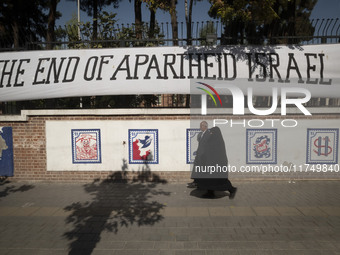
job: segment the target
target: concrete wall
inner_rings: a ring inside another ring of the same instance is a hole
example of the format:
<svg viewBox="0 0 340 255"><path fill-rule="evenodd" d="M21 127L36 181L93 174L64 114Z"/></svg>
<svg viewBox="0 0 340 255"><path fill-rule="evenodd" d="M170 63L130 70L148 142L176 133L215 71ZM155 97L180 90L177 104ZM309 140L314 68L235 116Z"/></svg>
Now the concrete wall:
<svg viewBox="0 0 340 255"><path fill-rule="evenodd" d="M46 135L47 171L58 171L62 170L69 171L100 171L121 170L124 162L129 163L129 140L128 133L129 129L141 129L145 130L156 129L158 133L158 163L148 165L154 171L185 171L190 169L186 162L186 128L189 128L190 120L166 119L162 120L92 120L70 121L46 121ZM88 164L84 163L73 163L72 157L71 134L71 129L87 130L100 129L101 135L101 153L102 158L101 163L93 163ZM129 170L137 170L145 164L130 164Z"/></svg>

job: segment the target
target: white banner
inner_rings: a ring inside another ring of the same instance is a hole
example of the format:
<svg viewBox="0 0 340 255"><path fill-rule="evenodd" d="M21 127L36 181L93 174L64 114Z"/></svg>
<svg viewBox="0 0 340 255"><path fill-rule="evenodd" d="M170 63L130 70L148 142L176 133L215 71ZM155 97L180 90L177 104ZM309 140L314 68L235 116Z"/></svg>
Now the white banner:
<svg viewBox="0 0 340 255"><path fill-rule="evenodd" d="M255 89L252 95L271 95L271 87L302 87L308 89L313 97L340 97L340 44L332 45L294 46L266 46L250 47L236 46L214 47L170 47L95 49L71 50L16 52L10 52L0 53L0 102L9 101L81 96L132 94L178 94L201 93L197 90L191 90L190 80L221 86L226 85L236 86L243 89L251 87Z"/></svg>

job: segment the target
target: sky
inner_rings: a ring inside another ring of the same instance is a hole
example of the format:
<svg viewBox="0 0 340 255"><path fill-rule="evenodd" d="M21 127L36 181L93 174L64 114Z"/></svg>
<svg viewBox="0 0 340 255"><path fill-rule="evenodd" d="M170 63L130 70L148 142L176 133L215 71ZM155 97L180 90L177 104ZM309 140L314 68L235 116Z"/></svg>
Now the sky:
<svg viewBox="0 0 340 255"><path fill-rule="evenodd" d="M318 0L318 1L312 13L311 18L320 18L340 18L340 0ZM129 0L122 0L119 4L119 8L115 9L112 7L107 7L105 11L117 13L116 19L117 19L119 24L128 24L134 23L134 9L133 0L131 2L131 4ZM72 1L68 0L60 0L57 9L63 16L56 22L57 26L61 25L62 27L66 22L72 18L72 14L77 14L77 0ZM208 0L204 0L196 3L193 7L193 22L202 21L208 21L213 19L209 17L207 13L210 7L210 4ZM177 9L178 22L185 22L184 4L184 0L178 0ZM158 22L170 22L170 14L163 11L159 10L156 13L156 18ZM149 20L149 11L144 3L142 13L143 17L143 21L148 22ZM81 12L81 18L80 16L82 22L91 21L91 18L87 16L86 12Z"/></svg>

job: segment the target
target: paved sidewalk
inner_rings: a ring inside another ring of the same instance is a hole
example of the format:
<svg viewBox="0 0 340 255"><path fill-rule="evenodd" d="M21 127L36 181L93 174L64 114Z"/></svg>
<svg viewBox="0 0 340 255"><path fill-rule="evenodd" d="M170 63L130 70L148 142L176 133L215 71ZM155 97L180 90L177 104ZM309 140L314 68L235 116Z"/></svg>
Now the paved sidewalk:
<svg viewBox="0 0 340 255"><path fill-rule="evenodd" d="M219 192L217 199L203 199L201 191L186 188L185 184L156 183L115 183L104 181L94 181L93 183L81 184L2 182L0 186L0 255L78 254L151 255L157 254L170 255L192 255L294 254L340 254L340 181L259 181L253 182L247 181L233 182L238 189L235 199L230 201L227 192Z"/></svg>

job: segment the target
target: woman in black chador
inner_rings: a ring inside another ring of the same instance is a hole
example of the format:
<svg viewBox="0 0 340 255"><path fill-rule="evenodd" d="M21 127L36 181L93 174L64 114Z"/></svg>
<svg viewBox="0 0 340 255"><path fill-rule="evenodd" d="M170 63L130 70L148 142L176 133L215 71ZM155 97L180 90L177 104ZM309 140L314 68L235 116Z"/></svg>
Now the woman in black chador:
<svg viewBox="0 0 340 255"><path fill-rule="evenodd" d="M206 145L207 147L205 151L206 166L219 166L227 170L228 162L224 140L220 130L218 127L212 127L210 131L209 137ZM198 188L201 189L207 190L207 193L202 196L207 197L214 197L214 191L226 191L226 190L230 192L229 198L232 199L234 198L237 190L237 188L232 186L232 185L228 178L228 171L217 173L211 174L212 178L200 178L196 180Z"/></svg>

